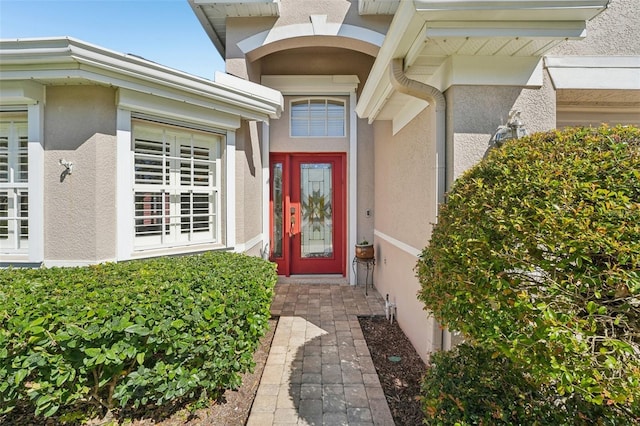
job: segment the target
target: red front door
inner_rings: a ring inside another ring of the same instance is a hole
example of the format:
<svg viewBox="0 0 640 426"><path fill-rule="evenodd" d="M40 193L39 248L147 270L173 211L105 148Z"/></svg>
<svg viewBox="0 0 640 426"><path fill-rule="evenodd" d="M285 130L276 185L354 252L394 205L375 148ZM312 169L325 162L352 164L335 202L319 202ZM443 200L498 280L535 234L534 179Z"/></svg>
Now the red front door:
<svg viewBox="0 0 640 426"><path fill-rule="evenodd" d="M345 154L326 154L271 154L271 259L278 264L278 273L282 275L301 274L345 274L345 262L344 257L346 228L345 211Z"/></svg>

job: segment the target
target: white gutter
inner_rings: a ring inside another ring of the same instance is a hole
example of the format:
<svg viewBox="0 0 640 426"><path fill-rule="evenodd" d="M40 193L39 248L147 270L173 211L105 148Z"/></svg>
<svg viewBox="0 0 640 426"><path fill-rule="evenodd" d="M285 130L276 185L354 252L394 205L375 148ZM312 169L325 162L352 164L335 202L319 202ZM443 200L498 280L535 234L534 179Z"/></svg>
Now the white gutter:
<svg viewBox="0 0 640 426"><path fill-rule="evenodd" d="M435 217L437 223L439 205L444 202L446 186L446 164L445 160L446 146L446 100L442 92L438 89L434 87L412 79L408 78L404 72L404 64L402 58L395 58L390 62L389 69L389 77L392 87L399 92L416 98L424 100L434 107L436 116L434 129L436 146L435 153L436 160L435 161L436 189ZM450 333L445 329L443 329L441 339L441 349L444 350L450 349L451 341Z"/></svg>
<svg viewBox="0 0 640 426"><path fill-rule="evenodd" d="M446 164L445 160L446 144L446 100L442 92L438 89L434 87L412 79L408 78L404 72L404 64L402 58L394 58L391 62L389 68L389 76L391 84L395 90L401 93L424 100L434 107L436 116L435 123L434 135L436 143L436 159L435 164L436 186L437 190L436 193L437 199L435 205L435 217L437 223L439 205L444 202L444 198L446 189ZM451 343L451 335L445 328L442 331L441 349L444 350L450 349Z"/></svg>
<svg viewBox="0 0 640 426"><path fill-rule="evenodd" d="M445 156L446 146L446 101L444 95L440 90L434 87L412 79L408 78L404 72L403 58L395 58L390 62L389 71L390 82L394 89L401 93L420 99L425 100L435 107L436 118L435 122L436 162L435 166L436 174L437 200L436 207L436 218L439 204L443 202L446 188L445 184L446 170Z"/></svg>

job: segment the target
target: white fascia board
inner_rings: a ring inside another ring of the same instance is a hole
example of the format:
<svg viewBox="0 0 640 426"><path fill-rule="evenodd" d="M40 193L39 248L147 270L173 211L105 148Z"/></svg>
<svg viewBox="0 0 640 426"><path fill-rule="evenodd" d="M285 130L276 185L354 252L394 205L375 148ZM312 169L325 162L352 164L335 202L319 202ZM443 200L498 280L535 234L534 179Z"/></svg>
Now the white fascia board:
<svg viewBox="0 0 640 426"><path fill-rule="evenodd" d="M249 98L255 98L262 102L266 99L270 100L274 107L274 111L270 114L270 118L276 119L280 117L284 104L284 100L282 94L277 90L272 89L268 87L221 72L217 71L214 76L215 82L223 85L239 93L243 94Z"/></svg>
<svg viewBox="0 0 640 426"><path fill-rule="evenodd" d="M5 105L31 105L43 102L44 100L44 86L38 83L31 81L2 81L0 78L0 104Z"/></svg>
<svg viewBox="0 0 640 426"><path fill-rule="evenodd" d="M193 105L240 116L247 119L261 121L267 121L271 115L275 113L276 109L260 109L256 106L250 109L246 104L226 102L211 98L205 93L192 93L186 92L177 87L165 85L160 82L153 84L148 81L143 81L127 78L121 73L103 69L97 69L88 65L76 64L72 67L66 66L58 69L46 68L41 67L2 72L0 79L8 81L36 80L50 82L60 81L68 84L74 80L85 84L88 82L132 90ZM229 92L230 101L234 93Z"/></svg>
<svg viewBox="0 0 640 426"><path fill-rule="evenodd" d="M304 75L300 76L296 75L264 75L261 80L261 84L279 91L286 95L294 95L301 94L305 95L314 94L349 94L356 90L360 81L356 75Z"/></svg>
<svg viewBox="0 0 640 426"><path fill-rule="evenodd" d="M424 21L418 18L412 1L402 1L398 7L383 43L377 56L358 101L356 112L360 118L368 118L370 123L375 120L375 116L379 111L379 94L384 93L389 93L390 81L388 76L389 68L392 59L405 56L424 25Z"/></svg>
<svg viewBox="0 0 640 426"><path fill-rule="evenodd" d="M169 68L133 55L122 54L70 38L54 39L4 40L0 42L0 55L4 76L5 72L17 71L16 66L28 73L31 65L44 64L77 63L79 68L94 70L96 74L102 74L118 80L134 81L141 85L155 85L170 88L184 96L189 95L199 96L249 112L245 118L263 120L265 116L277 116L282 107L280 94L265 91L250 95L242 90L244 86L229 79L222 84Z"/></svg>
<svg viewBox="0 0 640 426"><path fill-rule="evenodd" d="M491 0L487 1L469 0L413 0L416 10L429 17L429 20L492 20L496 19L501 20L526 21L535 20L547 21L552 20L589 20L607 8L609 0L535 0L531 1L513 0Z"/></svg>
<svg viewBox="0 0 640 426"><path fill-rule="evenodd" d="M221 39L214 26L204 12L202 7L200 7L202 1L188 0L188 2L192 9L198 20L202 26L205 32L209 37L212 42L220 55L224 58L226 56L225 41Z"/></svg>
<svg viewBox="0 0 640 426"><path fill-rule="evenodd" d="M211 127L234 130L240 127L240 117L236 115L213 110L212 109L185 103L178 100L163 98L127 89L119 88L116 101L118 107L130 111L162 116L182 121L196 123Z"/></svg>
<svg viewBox="0 0 640 426"><path fill-rule="evenodd" d="M425 31L425 38L480 37L478 38L499 37L544 38L581 39L586 36L586 21L529 21L525 22L519 21L437 21L427 23Z"/></svg>
<svg viewBox="0 0 640 426"><path fill-rule="evenodd" d="M627 90L640 90L640 56L608 57L604 56L570 57L545 57L545 65L548 70L553 83L556 89L604 89Z"/></svg>

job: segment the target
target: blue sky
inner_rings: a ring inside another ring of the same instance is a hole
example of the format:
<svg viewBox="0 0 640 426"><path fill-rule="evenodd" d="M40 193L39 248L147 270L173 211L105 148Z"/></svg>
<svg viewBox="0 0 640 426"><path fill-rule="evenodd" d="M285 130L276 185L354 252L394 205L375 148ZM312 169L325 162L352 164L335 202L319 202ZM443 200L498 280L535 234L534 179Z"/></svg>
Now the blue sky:
<svg viewBox="0 0 640 426"><path fill-rule="evenodd" d="M203 29L186 0L0 0L0 39L68 36L117 52L135 54L157 63L202 77L213 79L214 71L224 71L224 62Z"/></svg>

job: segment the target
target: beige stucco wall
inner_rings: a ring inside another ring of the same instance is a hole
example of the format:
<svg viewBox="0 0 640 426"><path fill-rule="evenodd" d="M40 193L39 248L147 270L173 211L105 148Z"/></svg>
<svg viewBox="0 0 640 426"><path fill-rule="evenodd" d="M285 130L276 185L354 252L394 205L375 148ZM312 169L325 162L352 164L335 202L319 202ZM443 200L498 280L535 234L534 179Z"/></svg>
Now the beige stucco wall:
<svg viewBox="0 0 640 426"><path fill-rule="evenodd" d="M499 125L506 123L510 110L517 110L521 112L521 118L527 130L531 133L555 128L556 104L555 92L548 75L545 71L543 87L532 89L508 86L454 86L448 89L445 94L447 101L447 180L449 184L462 173L483 158L490 146L491 137Z"/></svg>
<svg viewBox="0 0 640 426"><path fill-rule="evenodd" d="M262 184L261 137L260 123L243 121L241 127L236 133L236 243L244 245L246 253L257 256L261 255L262 243L255 245L247 245L248 242L262 234Z"/></svg>
<svg viewBox="0 0 640 426"><path fill-rule="evenodd" d="M550 51L546 55L593 55L597 56L616 55L640 55L640 26L638 22L640 11L640 2L636 0L610 0L607 9L587 23L587 34L583 40L569 40Z"/></svg>
<svg viewBox="0 0 640 426"><path fill-rule="evenodd" d="M414 271L418 253L428 242L435 217L436 194L435 189L435 143L430 130L434 124L433 107L428 107L398 133L393 136L391 121L375 122L375 224L376 236L374 240L376 252L375 286L383 297L389 294L390 301L397 304L397 317L398 323L426 362L429 352L440 345L441 332L437 324L428 318L416 296L419 286Z"/></svg>
<svg viewBox="0 0 640 426"><path fill-rule="evenodd" d="M115 89L95 86L55 86L47 88L44 124L44 199L45 259L55 262L96 262L115 258L116 212L115 183L116 167L116 122ZM61 180L61 174L65 168L58 164L62 158L73 163L73 173Z"/></svg>

